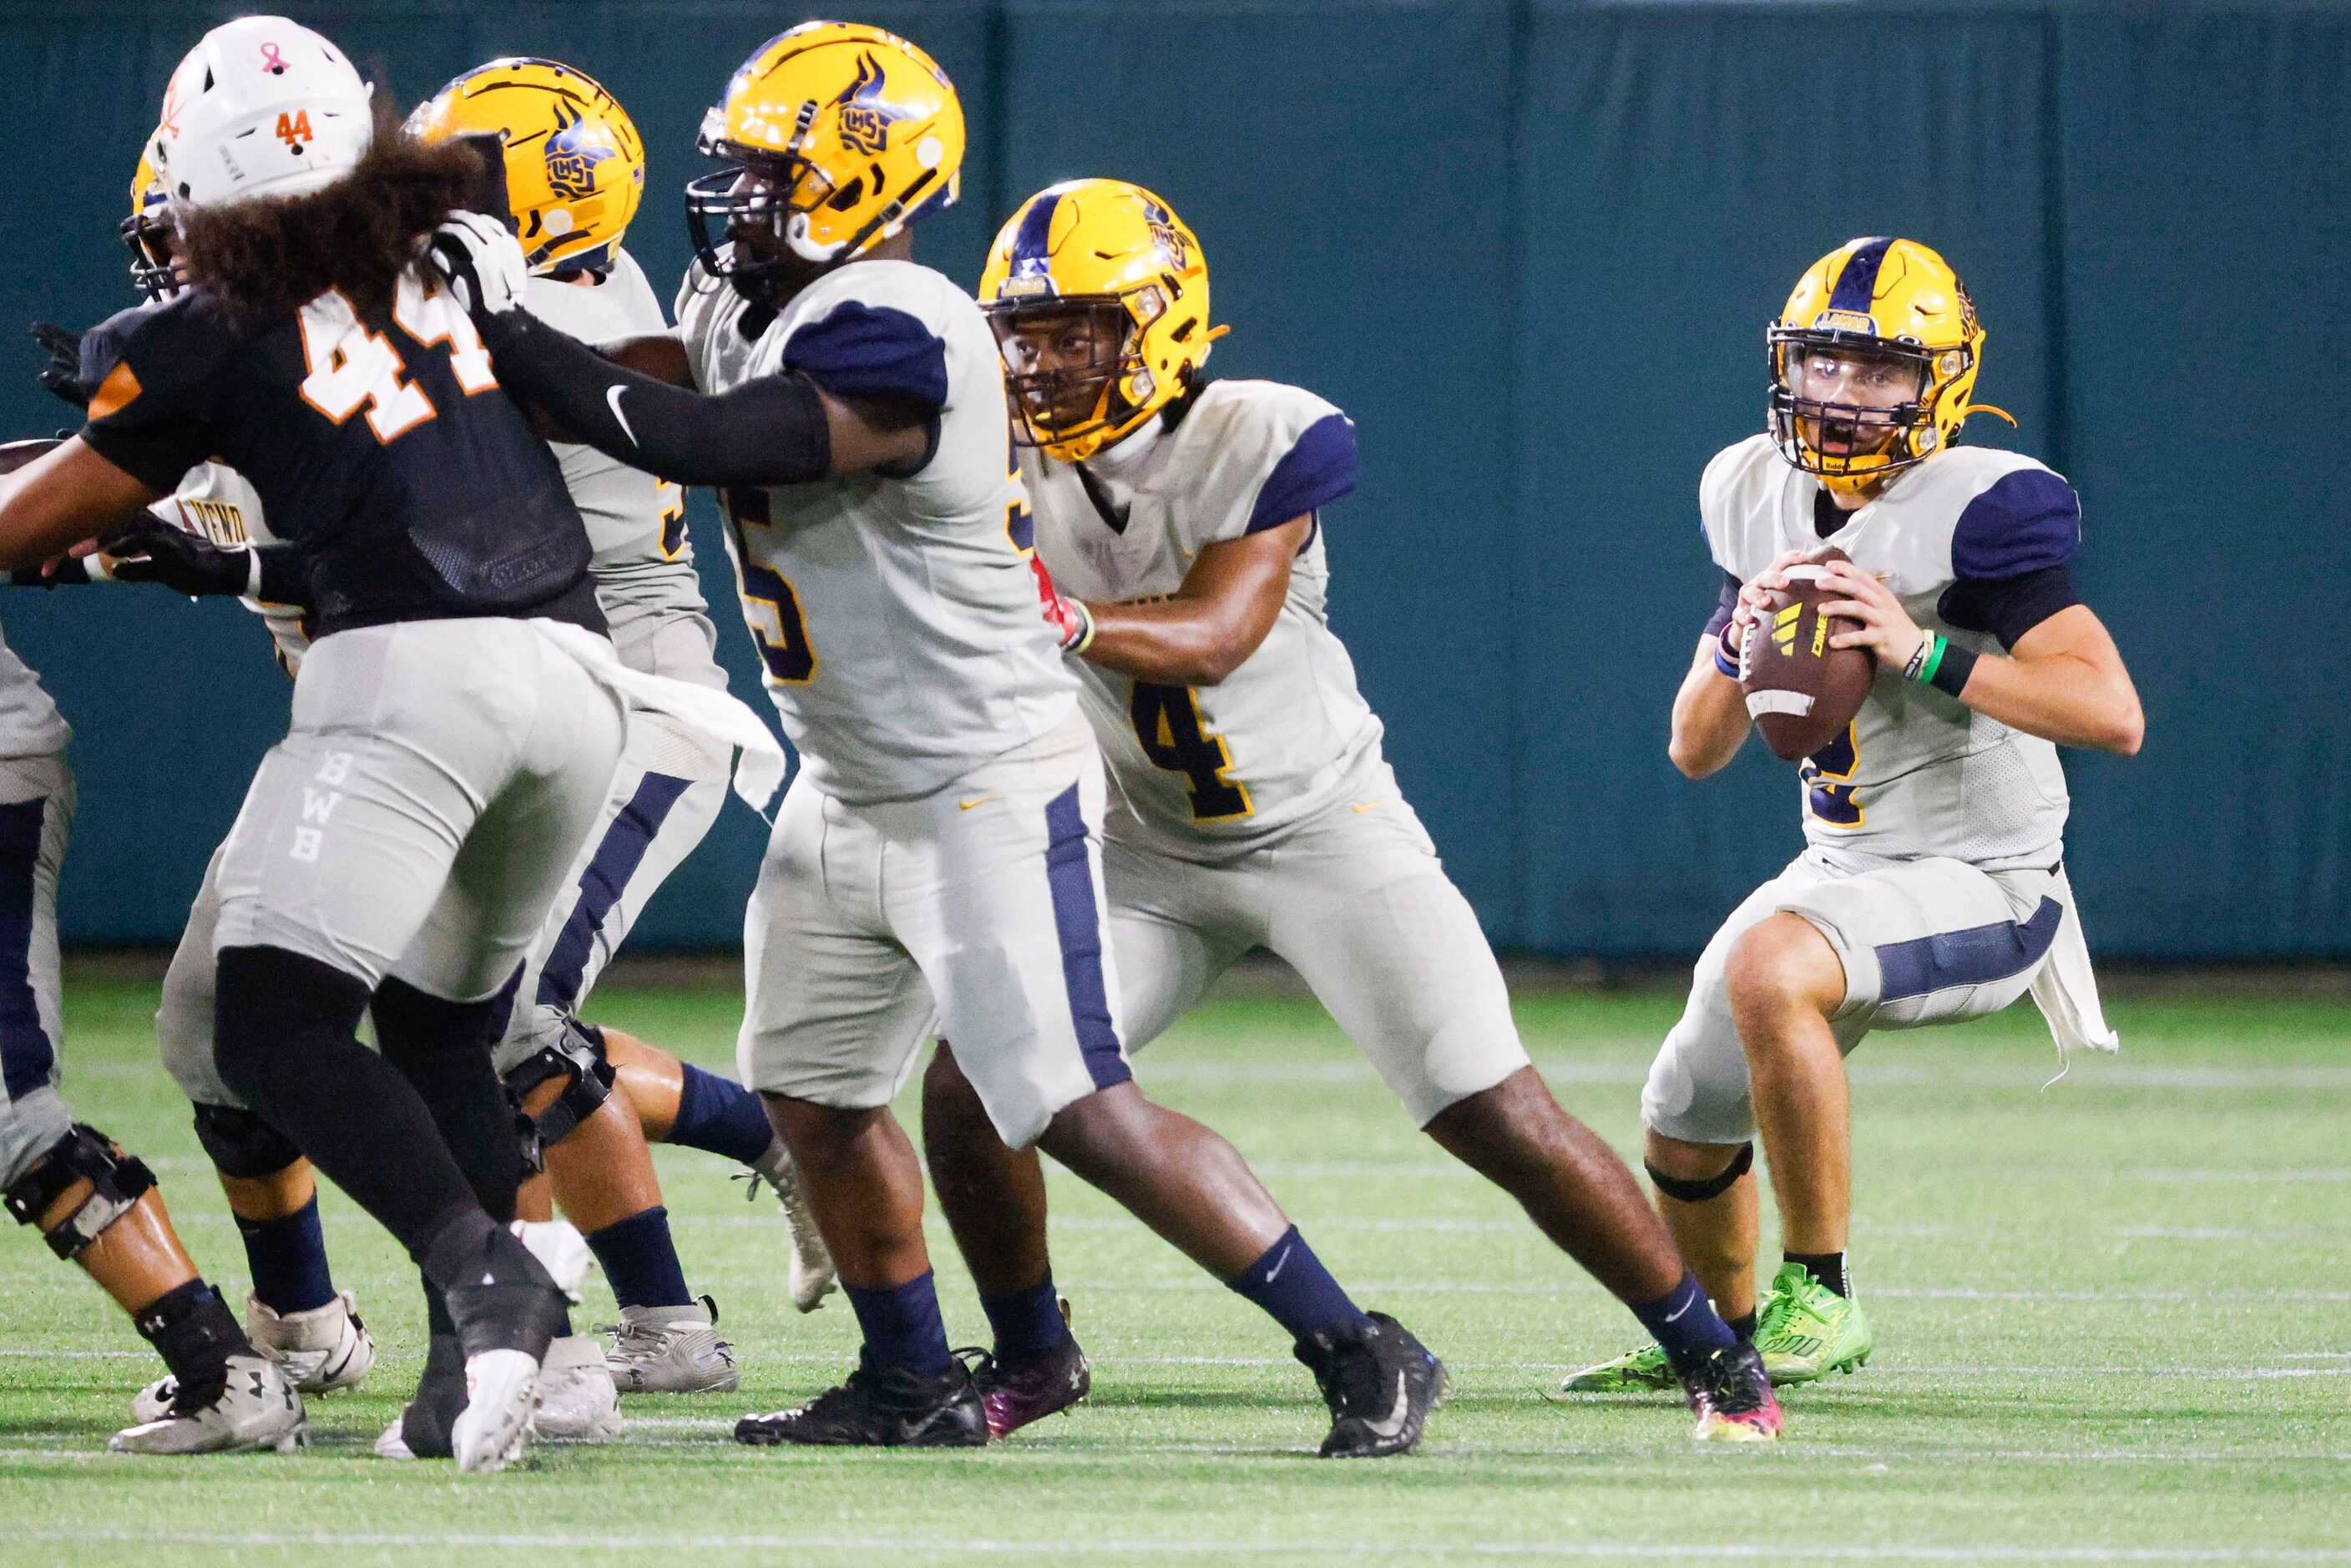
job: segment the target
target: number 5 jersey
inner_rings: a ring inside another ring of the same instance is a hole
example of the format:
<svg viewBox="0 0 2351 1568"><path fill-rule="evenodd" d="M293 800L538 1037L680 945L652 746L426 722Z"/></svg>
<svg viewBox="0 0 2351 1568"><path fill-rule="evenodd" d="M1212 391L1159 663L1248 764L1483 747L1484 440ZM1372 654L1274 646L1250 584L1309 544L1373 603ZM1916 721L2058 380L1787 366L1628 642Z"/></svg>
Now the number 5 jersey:
<svg viewBox="0 0 2351 1568"><path fill-rule="evenodd" d="M1081 661L1082 701L1108 760L1114 784L1154 848L1185 859L1220 859L1261 844L1325 808L1380 758L1381 723L1359 692L1351 658L1327 622L1328 565L1319 517L1292 566L1286 599L1262 644L1220 684L1194 687L1148 683ZM1175 594L1203 549L1307 517L1354 488L1357 469L1353 426L1336 407L1305 391L1271 382L1233 379L1204 382L1121 442L1077 465L1024 449L1020 465L1035 511L1037 549L1063 593L1095 601L1150 601Z"/></svg>

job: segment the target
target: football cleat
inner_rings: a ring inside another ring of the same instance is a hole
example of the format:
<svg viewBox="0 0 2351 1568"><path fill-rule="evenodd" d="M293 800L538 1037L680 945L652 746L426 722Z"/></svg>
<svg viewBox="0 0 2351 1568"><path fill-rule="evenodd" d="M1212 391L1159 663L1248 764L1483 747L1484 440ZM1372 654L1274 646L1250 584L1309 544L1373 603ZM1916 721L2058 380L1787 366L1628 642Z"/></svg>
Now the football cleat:
<svg viewBox="0 0 2351 1568"><path fill-rule="evenodd" d="M544 1268L571 1304L580 1304L581 1289L594 1258L581 1233L567 1220L559 1218L547 1222L515 1220L509 1228Z"/></svg>
<svg viewBox="0 0 2351 1568"><path fill-rule="evenodd" d="M1828 1290L1800 1263L1782 1264L1759 1312L1754 1342L1774 1385L1786 1385L1816 1380L1833 1371L1849 1374L1865 1364L1874 1351L1874 1335L1856 1301Z"/></svg>
<svg viewBox="0 0 2351 1568"><path fill-rule="evenodd" d="M226 1359L226 1382L208 1395L194 1389L182 1391L162 1416L116 1433L108 1445L114 1452L179 1455L271 1450L287 1453L308 1446L308 1429L301 1397L284 1370L273 1361L258 1355L233 1354Z"/></svg>
<svg viewBox="0 0 2351 1568"><path fill-rule="evenodd" d="M614 1333L615 1341L604 1356L613 1383L622 1394L723 1392L735 1390L739 1380L735 1349L716 1333L716 1310L713 1299L705 1295L700 1304L656 1308L623 1307L622 1323L599 1325L599 1332Z"/></svg>
<svg viewBox="0 0 2351 1568"><path fill-rule="evenodd" d="M815 1311L836 1285L836 1272L831 1257L813 1218L799 1175L779 1139L775 1141L755 1169L742 1174L748 1184L747 1196L755 1199L763 1184L777 1195L790 1245L787 1289L796 1308L803 1313Z"/></svg>
<svg viewBox="0 0 2351 1568"><path fill-rule="evenodd" d="M1684 1384L1685 1402L1696 1418L1692 1437L1697 1441L1763 1442L1777 1440L1782 1434L1782 1417L1761 1357L1750 1343L1739 1343L1712 1354L1699 1370Z"/></svg>
<svg viewBox="0 0 2351 1568"><path fill-rule="evenodd" d="M977 1385L963 1364L956 1361L946 1373L926 1378L898 1369L877 1369L860 1364L843 1383L796 1409L743 1417L735 1427L735 1440L751 1446L800 1445L812 1446L934 1447L984 1446L990 1431Z"/></svg>
<svg viewBox="0 0 2351 1568"><path fill-rule="evenodd" d="M553 1341L539 1371L537 1408L530 1420L534 1437L602 1443L618 1437L625 1425L617 1401L617 1390L601 1342L586 1335L567 1335Z"/></svg>
<svg viewBox="0 0 2351 1568"><path fill-rule="evenodd" d="M250 1294L246 1306L245 1327L249 1341L265 1355L277 1364L300 1394L313 1396L359 1385L373 1365L377 1349L362 1321L354 1313L351 1292L344 1291L319 1308L281 1315ZM176 1396L176 1381L168 1375L141 1390L131 1402L134 1420L142 1424L162 1418Z"/></svg>
<svg viewBox="0 0 2351 1568"><path fill-rule="evenodd" d="M1680 1384L1662 1346L1654 1342L1608 1362L1590 1366L1567 1377L1561 1385L1562 1393L1623 1393L1675 1390Z"/></svg>
<svg viewBox="0 0 2351 1568"><path fill-rule="evenodd" d="M1296 1343L1293 1354L1313 1375L1333 1418L1320 1451L1324 1458L1383 1457L1410 1451L1420 1439L1426 1418L1449 1390L1449 1377L1442 1363L1397 1322L1384 1313L1372 1312L1364 1322L1322 1331Z"/></svg>
<svg viewBox="0 0 2351 1568"><path fill-rule="evenodd" d="M1000 1438L1047 1416L1068 1410L1084 1399L1090 1390L1090 1365L1074 1335L1069 1334L1041 1361L1024 1366L1008 1366L988 1352L974 1349L956 1352L960 1356L973 1356L973 1380L979 1389L990 1437ZM1071 1321L1070 1302L1064 1298L1058 1301L1065 1329Z"/></svg>
<svg viewBox="0 0 2351 1568"><path fill-rule="evenodd" d="M465 1364L466 1404L450 1428L450 1445L460 1473L486 1473L499 1471L518 1461L526 1450L538 1396L541 1362L523 1350L494 1348L469 1357Z"/></svg>

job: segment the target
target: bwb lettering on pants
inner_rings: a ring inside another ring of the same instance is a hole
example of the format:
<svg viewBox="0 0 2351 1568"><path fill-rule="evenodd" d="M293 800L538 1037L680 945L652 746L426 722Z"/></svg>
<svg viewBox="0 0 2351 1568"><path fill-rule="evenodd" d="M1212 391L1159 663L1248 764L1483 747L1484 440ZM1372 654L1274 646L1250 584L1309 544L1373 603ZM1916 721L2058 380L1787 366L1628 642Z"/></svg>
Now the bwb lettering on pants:
<svg viewBox="0 0 2351 1568"><path fill-rule="evenodd" d="M343 797L338 789L314 788L307 784L302 789L302 825L296 828L289 856L298 861L314 863L319 858L325 828ZM348 780L354 755L347 751L330 751L326 754L313 779L332 786Z"/></svg>

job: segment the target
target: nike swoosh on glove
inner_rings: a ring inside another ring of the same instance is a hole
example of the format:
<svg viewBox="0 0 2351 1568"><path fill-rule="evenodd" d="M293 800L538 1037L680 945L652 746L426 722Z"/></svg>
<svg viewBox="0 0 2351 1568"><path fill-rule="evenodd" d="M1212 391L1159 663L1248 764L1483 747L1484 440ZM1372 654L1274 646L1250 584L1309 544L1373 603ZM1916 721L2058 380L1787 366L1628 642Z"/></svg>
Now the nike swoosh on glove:
<svg viewBox="0 0 2351 1568"><path fill-rule="evenodd" d="M460 212L451 214L428 240L427 254L460 304L479 325L486 318L520 309L528 269L519 244L503 223L482 214Z"/></svg>

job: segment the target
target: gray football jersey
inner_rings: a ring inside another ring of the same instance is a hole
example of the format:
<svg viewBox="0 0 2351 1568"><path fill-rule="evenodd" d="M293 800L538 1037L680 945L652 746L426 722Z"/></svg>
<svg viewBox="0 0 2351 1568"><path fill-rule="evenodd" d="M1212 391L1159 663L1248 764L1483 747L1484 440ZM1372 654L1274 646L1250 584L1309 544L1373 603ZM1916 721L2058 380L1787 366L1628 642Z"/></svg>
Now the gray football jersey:
<svg viewBox="0 0 2351 1568"><path fill-rule="evenodd" d="M270 532L259 494L234 468L209 461L188 471L175 493L153 504L149 510L170 524L216 544L267 546L281 542ZM290 675L297 671L309 643L301 608L247 598L239 601L262 618L273 640L279 662Z"/></svg>
<svg viewBox="0 0 2351 1568"><path fill-rule="evenodd" d="M2011 727L1882 666L1848 735L1800 765L1804 829L1812 844L1896 858L1947 855L1991 870L2053 864L2060 857L2069 800L2055 745ZM1995 638L1944 620L1945 596L1960 579L1996 580L2069 559L2079 538L2079 507L2065 481L2029 456L1981 447L1947 447L1891 480L1878 497L1855 512L1829 539L1887 585L1919 625L1975 651L2000 652ZM1819 480L1787 465L1768 436L1759 434L1723 451L1707 467L1699 488L1704 531L1716 565L1745 580L1783 551L1822 545L1813 519Z"/></svg>
<svg viewBox="0 0 2351 1568"><path fill-rule="evenodd" d="M552 443L566 485L588 530L599 599L622 658L633 667L652 667L641 647L668 617L707 612L687 536L683 489L583 445ZM589 343L664 332L670 325L640 267L624 250L616 250L605 281L590 287L535 276L526 283L525 302L533 315Z"/></svg>
<svg viewBox="0 0 2351 1568"><path fill-rule="evenodd" d="M938 410L932 456L908 477L860 475L795 486L729 488L722 497L745 613L762 656L765 681L813 785L852 805L929 795L984 761L1043 737L1072 713L1078 685L1040 610L1027 497L1012 464L1000 356L976 302L942 274L909 262L863 259L823 276L744 338L748 306L730 288L692 267L676 302L679 329L700 390L719 392L757 378L799 371L839 394L894 397Z"/></svg>
<svg viewBox="0 0 2351 1568"><path fill-rule="evenodd" d="M1081 661L1083 703L1123 800L1159 848L1193 858L1233 853L1261 843L1323 808L1379 758L1382 725L1360 694L1351 656L1327 623L1327 554L1319 516L1292 568L1285 601L1264 642L1228 678L1211 687L1157 685ZM1198 390L1171 428L1156 420L1084 465L1111 515L1096 506L1076 467L1025 448L1020 461L1036 514L1038 552L1064 594L1097 601L1148 601L1175 593L1202 549L1311 514L1353 487L1357 462L1353 428L1338 408L1303 390L1263 380L1218 380Z"/></svg>

